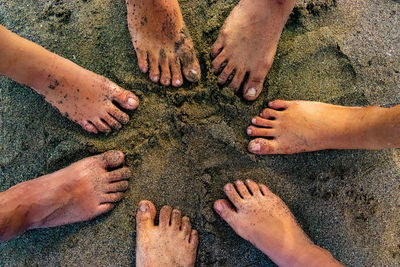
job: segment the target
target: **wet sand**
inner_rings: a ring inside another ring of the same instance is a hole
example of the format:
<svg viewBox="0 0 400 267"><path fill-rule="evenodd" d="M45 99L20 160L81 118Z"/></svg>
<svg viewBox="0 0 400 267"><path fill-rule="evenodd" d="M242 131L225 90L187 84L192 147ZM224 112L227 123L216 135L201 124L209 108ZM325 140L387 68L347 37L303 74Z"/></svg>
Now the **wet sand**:
<svg viewBox="0 0 400 267"><path fill-rule="evenodd" d="M269 259L235 234L212 210L213 201L223 197L222 185L233 180L250 178L267 185L286 202L312 240L330 251L341 262L350 266L398 266L400 258L400 150L366 151L326 151L287 156L255 156L247 152L246 129L252 117L265 107L267 102L278 98L313 100L352 106L367 105L391 106L400 102L400 5L398 1L358 0L299 0L284 31L275 61L259 99L253 103L246 102L224 87L219 87L210 67L209 50L223 22L238 0L180 0L185 20L194 40L203 72L201 82L193 85L186 83L179 89L155 85L139 71L127 27L124 1L95 0L87 1L10 1L0 0L0 23L15 32L95 72L107 77L140 96L141 104L138 110L130 113L132 120L120 131L107 136L90 135L62 116L33 91L4 77L0 77L0 191L13 185L57 170L87 156L113 149L123 150L127 156L126 164L134 174L124 200L110 213L92 221L50 229L34 230L0 246L0 266L50 265L127 266L135 263L135 210L138 202L144 198L153 201L158 209L166 204L179 208L192 219L193 226L199 231L200 243L197 261L198 266L274 266Z"/></svg>

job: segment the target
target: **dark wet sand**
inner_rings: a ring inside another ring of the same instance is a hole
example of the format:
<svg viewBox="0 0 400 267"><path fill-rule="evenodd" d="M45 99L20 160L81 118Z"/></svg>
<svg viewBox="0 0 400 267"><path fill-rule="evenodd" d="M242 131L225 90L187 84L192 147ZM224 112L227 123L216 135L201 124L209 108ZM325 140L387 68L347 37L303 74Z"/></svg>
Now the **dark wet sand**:
<svg viewBox="0 0 400 267"><path fill-rule="evenodd" d="M124 266L135 264L135 211L137 203L143 199L152 200L158 208L166 204L179 208L192 219L193 225L201 233L197 263L201 266L259 266L272 265L268 258L236 235L212 210L213 201L223 197L222 187L226 182L248 178L266 184L286 202L313 241L331 251L338 260L349 266L398 266L400 261L400 150L368 151L327 151L288 156L253 156L246 151L248 140L245 131L253 115L258 114L268 101L279 98L314 100L346 105L393 105L400 102L400 5L398 1L358 0L303 0L298 2L281 40L276 59L260 99L253 103L245 102L225 88L217 87L217 79L210 71L209 48L216 38L220 27L238 0L180 0L186 22L198 51L203 73L201 83L193 85L187 83L180 89L155 85L139 71L125 20L126 12L124 1L95 0L87 1L10 1L0 0L0 24L89 69L107 77L141 97L141 107L131 114L132 120L120 132L105 136L91 136L62 116L33 91L5 78L0 78L0 189L4 190L17 183L55 171L79 159L111 149L120 149L127 154L126 164L135 174L125 198L114 211L93 221L51 229L31 231L16 239L0 246L0 266L51 265Z"/></svg>

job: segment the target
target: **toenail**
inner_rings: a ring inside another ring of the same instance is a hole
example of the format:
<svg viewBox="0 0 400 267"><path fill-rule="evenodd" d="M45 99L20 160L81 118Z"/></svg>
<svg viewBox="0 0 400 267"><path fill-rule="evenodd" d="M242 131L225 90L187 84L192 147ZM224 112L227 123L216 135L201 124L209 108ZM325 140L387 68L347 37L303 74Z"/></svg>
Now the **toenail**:
<svg viewBox="0 0 400 267"><path fill-rule="evenodd" d="M140 210L141 212L145 212L148 211L149 207L147 203L142 203L140 206Z"/></svg>
<svg viewBox="0 0 400 267"><path fill-rule="evenodd" d="M181 83L181 79L180 81L179 79L174 82L178 85L182 84Z"/></svg>
<svg viewBox="0 0 400 267"><path fill-rule="evenodd" d="M258 152L262 149L261 148L260 144L256 143L255 144L254 142L250 144L250 150L253 152Z"/></svg>
<svg viewBox="0 0 400 267"><path fill-rule="evenodd" d="M215 206L215 209L219 212L221 212L224 208L222 204L221 203L217 203Z"/></svg>
<svg viewBox="0 0 400 267"><path fill-rule="evenodd" d="M196 70L192 69L191 72L193 75L197 75L198 73Z"/></svg>
<svg viewBox="0 0 400 267"><path fill-rule="evenodd" d="M133 98L129 98L128 100L128 104L131 106L135 106L137 103L137 101Z"/></svg>
<svg viewBox="0 0 400 267"><path fill-rule="evenodd" d="M250 135L252 134L252 131L249 127L247 130L247 134Z"/></svg>
<svg viewBox="0 0 400 267"><path fill-rule="evenodd" d="M253 125L254 123L255 125L257 121L254 117L252 120Z"/></svg>
<svg viewBox="0 0 400 267"><path fill-rule="evenodd" d="M247 90L246 95L246 96L250 97L254 97L255 96L257 91L256 90L255 88L251 88Z"/></svg>

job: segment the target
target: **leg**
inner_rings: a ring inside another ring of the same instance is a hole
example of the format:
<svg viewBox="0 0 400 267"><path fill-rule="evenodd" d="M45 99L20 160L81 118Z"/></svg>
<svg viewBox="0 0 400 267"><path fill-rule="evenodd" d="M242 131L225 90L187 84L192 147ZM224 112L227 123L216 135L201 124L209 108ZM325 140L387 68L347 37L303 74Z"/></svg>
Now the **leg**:
<svg viewBox="0 0 400 267"><path fill-rule="evenodd" d="M181 218L181 214L179 210L173 210L169 207L165 206L161 209L159 219L159 226L155 226L154 222L156 210L153 204L149 201L140 201L136 219L137 228L136 263L136 267L148 267L177 266L187 267L195 265L196 253L198 242L198 236L197 231L191 229L189 218L185 216Z"/></svg>
<svg viewBox="0 0 400 267"><path fill-rule="evenodd" d="M138 105L138 98L132 93L121 88L107 79L94 73L84 69L70 61L52 53L39 46L12 33L0 25L0 73L22 84L28 85L40 94L44 96L46 101L56 108L64 115L73 121L78 123L86 130L93 133L102 132L110 132L110 128L119 129L122 123L127 123L129 119L128 115L123 112L112 103L113 101L117 102L123 107L127 109L135 109Z"/></svg>
<svg viewBox="0 0 400 267"><path fill-rule="evenodd" d="M266 137L270 140L259 138L251 141L249 145L249 151L256 154L287 154L328 149L373 149L400 148L400 105L392 108L368 107L364 108L356 107L346 107L307 101L284 101L278 100L269 103L269 108L265 109L259 116L252 119L253 126L248 127L247 132L249 136Z"/></svg>
<svg viewBox="0 0 400 267"><path fill-rule="evenodd" d="M226 64L219 77L219 83L225 84L229 76L235 71L235 75L229 87L235 91L239 90L244 80L246 73L248 73L248 80L244 82L243 89L243 94L246 99L252 101L256 99L262 91L264 80L270 69L277 49L278 42L285 24L295 4L295 0L241 0L230 14L221 30L218 38L211 50L211 56L215 58L213 64L214 72L218 73L224 61Z"/></svg>
<svg viewBox="0 0 400 267"><path fill-rule="evenodd" d="M176 87L181 86L183 82L182 77L181 68L186 79L191 82L199 81L201 70L193 47L193 43L184 24L180 8L177 0L155 0L151 1L145 0L126 0L127 8L128 24L132 39L133 44L137 54L139 67L143 73L148 72L150 62L150 78L154 83L160 81L162 85L169 86L172 78L172 85Z"/></svg>
<svg viewBox="0 0 400 267"><path fill-rule="evenodd" d="M234 185L228 184L223 188L233 206L226 200L219 200L215 202L214 207L216 211L233 229L237 234L250 242L264 253L280 266L341 266L331 255L329 252L313 244L302 230L289 210L282 200L271 192L264 184L259 185L248 179L245 184L239 180Z"/></svg>
<svg viewBox="0 0 400 267"><path fill-rule="evenodd" d="M120 167L124 160L124 153L117 151L110 151L100 155L84 159L54 173L32 180L18 184L4 192L0 192L0 242L9 240L29 229L52 227L88 220L108 211L114 207L114 203L122 199L122 192L128 188L128 180L131 175L128 168L121 168L111 171L106 169Z"/></svg>

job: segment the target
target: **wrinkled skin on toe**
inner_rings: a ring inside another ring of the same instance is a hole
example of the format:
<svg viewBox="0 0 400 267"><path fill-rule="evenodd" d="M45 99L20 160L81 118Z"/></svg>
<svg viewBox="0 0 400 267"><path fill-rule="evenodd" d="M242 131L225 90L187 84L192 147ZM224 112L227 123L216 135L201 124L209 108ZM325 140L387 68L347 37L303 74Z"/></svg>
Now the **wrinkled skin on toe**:
<svg viewBox="0 0 400 267"><path fill-rule="evenodd" d="M189 218L185 216L181 218L181 212L168 206L162 207L159 218L159 225L155 226L154 220L156 215L156 210L153 204L149 201L140 201L136 217L137 230L136 253L136 267L151 267L180 266L185 267L194 266L196 257L196 252L198 244L198 235L196 230L192 230Z"/></svg>
<svg viewBox="0 0 400 267"><path fill-rule="evenodd" d="M192 41L184 24L183 18L177 0L126 0L128 17L128 26L131 34L132 40L138 59L138 63L141 71L145 73L149 72L150 79L156 83L160 82L164 86L172 85L178 87L183 84L182 71L184 76L189 82L194 82L200 79L201 72Z"/></svg>

